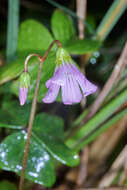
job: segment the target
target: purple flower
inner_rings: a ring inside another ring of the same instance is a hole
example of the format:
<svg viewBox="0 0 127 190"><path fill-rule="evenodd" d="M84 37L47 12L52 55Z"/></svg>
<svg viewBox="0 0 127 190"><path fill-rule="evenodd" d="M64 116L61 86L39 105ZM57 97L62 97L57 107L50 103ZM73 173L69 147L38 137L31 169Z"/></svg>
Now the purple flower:
<svg viewBox="0 0 127 190"><path fill-rule="evenodd" d="M24 88L20 87L19 90L19 96L20 104L22 107L25 103L27 98L28 88Z"/></svg>
<svg viewBox="0 0 127 190"><path fill-rule="evenodd" d="M62 64L56 67L53 77L49 79L46 83L46 87L49 88L49 89L46 95L43 99L43 102L47 103L51 103L55 101L59 92L61 86L62 96L62 100L64 104L66 104L70 105L74 103L78 103L80 102L82 98L82 94L85 96L87 96L93 93L97 90L97 87L89 81L87 79L78 69L73 63L66 62L62 60Z"/></svg>

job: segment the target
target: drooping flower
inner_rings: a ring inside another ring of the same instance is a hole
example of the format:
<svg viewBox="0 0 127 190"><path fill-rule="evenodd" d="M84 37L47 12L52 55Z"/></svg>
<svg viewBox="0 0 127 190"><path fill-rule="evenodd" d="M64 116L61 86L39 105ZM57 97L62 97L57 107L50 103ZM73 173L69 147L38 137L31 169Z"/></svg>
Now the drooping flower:
<svg viewBox="0 0 127 190"><path fill-rule="evenodd" d="M62 48L59 48L56 55L57 57L57 64L53 77L49 79L46 83L46 87L48 88L48 91L46 95L43 99L43 102L47 103L51 103L55 101L58 95L58 94L61 87L62 95L62 100L64 104L69 104L78 103L81 101L82 97L82 95L87 96L93 93L97 90L97 87L89 81L87 79L79 70L74 64L72 60L67 51Z"/></svg>
<svg viewBox="0 0 127 190"><path fill-rule="evenodd" d="M21 105L22 107L25 103L27 98L28 89L30 85L30 76L28 72L23 72L20 77L19 93L20 106Z"/></svg>

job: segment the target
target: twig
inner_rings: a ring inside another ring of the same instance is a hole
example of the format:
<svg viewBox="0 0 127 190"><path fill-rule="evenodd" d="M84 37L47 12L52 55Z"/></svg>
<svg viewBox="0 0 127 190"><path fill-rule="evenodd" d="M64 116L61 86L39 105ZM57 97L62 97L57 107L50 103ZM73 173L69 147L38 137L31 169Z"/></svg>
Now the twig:
<svg viewBox="0 0 127 190"><path fill-rule="evenodd" d="M97 99L95 101L91 107L88 115L85 120L86 121L92 117L98 110L102 104L104 100L116 82L119 80L121 72L122 72L124 68L127 63L127 42L126 42L123 50L119 59L118 58L118 62L117 62L111 75L106 83L103 88Z"/></svg>
<svg viewBox="0 0 127 190"><path fill-rule="evenodd" d="M78 20L78 27L79 35L79 39L84 39L85 35L85 24L84 22L86 19L87 3L87 0L76 0L76 13L79 19ZM82 55L78 58L80 58L80 67L81 71L85 74L85 69L84 65L86 56L84 55ZM81 106L83 110L84 108L86 103L86 99L84 96L81 102Z"/></svg>
<svg viewBox="0 0 127 190"><path fill-rule="evenodd" d="M32 130L33 123L35 115L37 100L38 93L40 82L41 76L42 66L50 50L54 44L55 43L57 43L58 47L62 46L61 45L60 41L54 40L49 47L45 53L43 57L38 56L38 58L40 62L38 73L36 85L34 96L32 104L30 116L28 128L28 134L26 143L25 148L24 156L22 166L22 173L20 178L19 189L19 190L23 190L24 182L24 178L27 162L29 149L30 141ZM26 65L25 63L25 68L27 71ZM31 57L30 55L29 57Z"/></svg>
<svg viewBox="0 0 127 190"><path fill-rule="evenodd" d="M127 159L127 145L126 145L123 150L122 150L120 154L115 161L108 172L102 179L99 184L100 189L101 188L105 187L109 187L111 184L113 180L117 175L117 172L123 167L124 163Z"/></svg>
<svg viewBox="0 0 127 190"><path fill-rule="evenodd" d="M84 37L84 33L85 35L84 31L85 33L85 25L83 21L87 20L86 19L86 10L87 0L78 0L76 1L77 7L77 16L79 17L78 22L79 37L81 39L85 38Z"/></svg>
<svg viewBox="0 0 127 190"><path fill-rule="evenodd" d="M86 179L87 175L87 171L88 159L88 154L89 152L88 147L85 147L82 152L81 155L81 161L79 167L79 171L77 179L77 185L81 187L84 183Z"/></svg>

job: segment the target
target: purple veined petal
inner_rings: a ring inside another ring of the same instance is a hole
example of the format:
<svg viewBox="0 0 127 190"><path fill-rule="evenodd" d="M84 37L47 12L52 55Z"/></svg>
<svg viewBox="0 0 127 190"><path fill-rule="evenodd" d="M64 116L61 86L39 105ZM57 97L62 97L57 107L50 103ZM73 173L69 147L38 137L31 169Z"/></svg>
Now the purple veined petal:
<svg viewBox="0 0 127 190"><path fill-rule="evenodd" d="M76 79L78 82L83 92L83 95L86 96L87 96L95 92L96 92L97 88L97 86L93 84L89 81L88 81L86 77L81 73L80 75L78 74L76 78Z"/></svg>
<svg viewBox="0 0 127 190"><path fill-rule="evenodd" d="M72 104L70 90L69 82L68 78L65 78L65 85L63 86L61 86L62 92L62 99L63 103L67 105L71 105Z"/></svg>
<svg viewBox="0 0 127 190"><path fill-rule="evenodd" d="M49 88L52 83L52 79L48 79L50 80L46 81L46 87Z"/></svg>
<svg viewBox="0 0 127 190"><path fill-rule="evenodd" d="M75 71L76 76L75 74L76 79L78 82L83 92L84 96L87 96L95 92L96 92L97 88L97 86L93 84L89 81L87 79L78 69L74 64L71 64L71 66L73 70L74 73Z"/></svg>
<svg viewBox="0 0 127 190"><path fill-rule="evenodd" d="M52 81L47 82L49 83L45 85L49 86L50 83L51 85L51 82L58 85L63 86L64 84L65 73L64 72L63 65L62 65L58 67L57 68L54 73L53 77L50 79L48 79Z"/></svg>
<svg viewBox="0 0 127 190"><path fill-rule="evenodd" d="M28 88L21 88L20 86L19 91L19 96L20 104L22 107L25 103L27 98Z"/></svg>
<svg viewBox="0 0 127 190"><path fill-rule="evenodd" d="M73 73L76 75L83 75L84 76L80 71L74 64L70 64L70 68L71 68Z"/></svg>
<svg viewBox="0 0 127 190"><path fill-rule="evenodd" d="M82 97L82 95L80 89L76 80L74 77L70 77L70 83L72 98L72 103L79 103L81 101Z"/></svg>
<svg viewBox="0 0 127 190"><path fill-rule="evenodd" d="M74 77L70 75L68 76L66 76L66 83L63 87L62 85L62 99L64 104L69 104L71 105L73 103L78 103L80 102L82 98L82 94L81 93L78 85L75 79L76 78L72 78Z"/></svg>
<svg viewBox="0 0 127 190"><path fill-rule="evenodd" d="M97 90L97 86L92 83L88 80L87 79L86 77L85 79L85 83L86 83L85 87L85 91L84 96L87 96L91 94L96 92Z"/></svg>
<svg viewBox="0 0 127 190"><path fill-rule="evenodd" d="M57 97L60 87L60 86L55 84L51 84L46 95L43 99L43 102L46 103L51 103L55 101Z"/></svg>
<svg viewBox="0 0 127 190"><path fill-rule="evenodd" d="M71 65L73 64L71 64L67 62L66 62L63 67L64 71L64 73L67 73L71 75L73 74L74 76L76 74L74 70Z"/></svg>

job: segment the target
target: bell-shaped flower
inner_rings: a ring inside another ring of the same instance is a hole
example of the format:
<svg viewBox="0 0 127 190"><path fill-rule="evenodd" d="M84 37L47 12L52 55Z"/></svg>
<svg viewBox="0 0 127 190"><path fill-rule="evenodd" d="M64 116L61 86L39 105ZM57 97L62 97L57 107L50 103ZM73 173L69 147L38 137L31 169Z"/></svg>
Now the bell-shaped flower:
<svg viewBox="0 0 127 190"><path fill-rule="evenodd" d="M30 83L30 76L28 72L23 72L20 77L19 93L20 106L21 105L22 107L25 103L27 99L28 87L29 89Z"/></svg>
<svg viewBox="0 0 127 190"><path fill-rule="evenodd" d="M55 101L58 95L60 89L61 87L62 96L62 100L64 104L68 104L70 105L74 103L78 103L81 101L82 97L82 95L87 96L93 93L97 90L97 87L89 81L87 79L79 70L75 65L72 60L67 51L62 48L59 48L56 55L57 57L57 64L53 77L49 79L46 83L46 87L48 88L48 91L46 95L43 99L43 102L47 103L51 103Z"/></svg>

